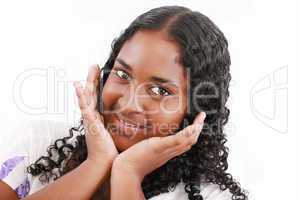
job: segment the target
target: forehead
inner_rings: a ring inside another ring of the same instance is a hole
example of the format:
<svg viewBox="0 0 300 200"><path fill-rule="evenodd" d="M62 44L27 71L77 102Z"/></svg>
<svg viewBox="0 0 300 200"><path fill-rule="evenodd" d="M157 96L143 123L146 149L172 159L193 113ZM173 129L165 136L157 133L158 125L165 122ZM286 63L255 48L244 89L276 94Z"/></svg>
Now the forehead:
<svg viewBox="0 0 300 200"><path fill-rule="evenodd" d="M156 76L160 77L167 78L179 84L182 84L185 78L184 73L184 67L179 63L180 53L179 49L175 43L167 39L164 33L157 31L144 31L137 31L130 39L125 42L120 51L118 57L125 61L129 65L133 68L134 73L141 78L146 79L151 76Z"/></svg>

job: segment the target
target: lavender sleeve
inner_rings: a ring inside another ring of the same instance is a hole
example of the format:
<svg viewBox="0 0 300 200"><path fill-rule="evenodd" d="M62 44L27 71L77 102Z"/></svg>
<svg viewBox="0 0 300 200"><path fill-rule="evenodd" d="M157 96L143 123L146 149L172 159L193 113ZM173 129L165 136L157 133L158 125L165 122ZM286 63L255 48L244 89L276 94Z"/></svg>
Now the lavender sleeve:
<svg viewBox="0 0 300 200"><path fill-rule="evenodd" d="M30 148L29 150L31 139L31 129L29 121L19 123L9 134L7 138L0 140L0 180L4 182L14 190L20 199L23 198L29 194L31 184L30 179L26 171L26 167L28 166L29 162L29 156Z"/></svg>

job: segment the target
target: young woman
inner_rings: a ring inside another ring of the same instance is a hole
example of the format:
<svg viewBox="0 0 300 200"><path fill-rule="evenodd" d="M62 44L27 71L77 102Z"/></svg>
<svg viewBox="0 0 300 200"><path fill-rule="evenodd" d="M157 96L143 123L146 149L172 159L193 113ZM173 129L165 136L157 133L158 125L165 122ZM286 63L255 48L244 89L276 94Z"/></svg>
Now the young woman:
<svg viewBox="0 0 300 200"><path fill-rule="evenodd" d="M85 87L81 86L78 81L74 84L82 116L79 124L69 129L69 135L61 133L67 127L43 122L43 134L50 135L47 141L55 141L47 150L49 155L45 156L34 144L39 145L37 129L28 128L24 131L32 131L34 139L31 143L31 150L41 157L34 162L30 162L36 157L25 159L31 155L8 154L7 159L2 161L0 188L0 199L14 199L23 198L27 200L44 199L114 199L149 199L153 200L172 199L187 199L191 200L210 199L247 199L247 194L227 171L228 148L224 145L227 140L223 128L229 118L229 109L225 106L229 93L228 89L231 78L229 69L230 61L227 41L223 34L212 21L201 13L179 6L166 6L153 9L137 17L112 44L112 50L107 61L101 70L96 64L90 68ZM60 131L60 138L52 136ZM25 175L26 164L19 164L28 162L27 172ZM48 184L41 186L36 182ZM55 126L61 128L50 129Z"/></svg>

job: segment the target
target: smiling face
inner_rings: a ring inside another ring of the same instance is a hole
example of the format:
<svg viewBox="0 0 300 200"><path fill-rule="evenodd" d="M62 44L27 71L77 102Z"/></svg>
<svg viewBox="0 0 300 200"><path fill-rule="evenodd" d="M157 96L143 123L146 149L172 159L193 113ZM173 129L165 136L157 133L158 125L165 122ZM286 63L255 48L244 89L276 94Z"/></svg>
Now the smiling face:
<svg viewBox="0 0 300 200"><path fill-rule="evenodd" d="M180 56L179 49L174 42L169 41L163 32L144 30L135 32L132 38L125 42L120 51L103 89L102 96L104 108L104 117L105 125L111 134L114 141L119 151L123 151L138 142L147 138L155 136L165 136L170 134L176 132L186 113L187 108L186 79L186 75L184 67L178 62Z"/></svg>

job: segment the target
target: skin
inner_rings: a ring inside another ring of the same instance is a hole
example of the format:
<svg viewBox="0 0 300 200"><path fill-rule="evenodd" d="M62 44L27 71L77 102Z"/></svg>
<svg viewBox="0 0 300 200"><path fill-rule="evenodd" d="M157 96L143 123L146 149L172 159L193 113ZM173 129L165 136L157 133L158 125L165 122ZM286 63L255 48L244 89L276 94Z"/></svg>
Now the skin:
<svg viewBox="0 0 300 200"><path fill-rule="evenodd" d="M163 32L151 31L138 31L134 36L123 45L115 62L112 70L104 87L102 96L104 104L104 116L106 127L114 127L110 129L115 144L119 151L122 152L138 142L150 137L157 136L165 136L173 133L183 119L187 107L186 86L186 78L184 68L178 61L179 53L178 47L167 39ZM147 130L135 131L128 128L124 134L119 130L117 130L116 117L116 113L121 113L124 118L129 119L134 123L149 121L153 128ZM171 83L162 83L151 80L152 76L169 79ZM125 68L126 64L130 66L131 70Z"/></svg>
<svg viewBox="0 0 300 200"><path fill-rule="evenodd" d="M113 163L111 172L110 185L111 195L110 199L118 199L122 198L131 199L144 199L141 187L141 183L145 175L162 165L172 158L181 154L190 149L192 145L196 143L202 128L204 117L199 114L192 125L179 132L175 132L183 118L186 112L187 103L186 92L186 78L184 67L178 62L179 50L175 44L167 39L163 32L145 31L139 31L129 40L124 44L118 55L115 63L102 92L102 97L104 105L104 113L102 117L95 109L97 92L98 90L99 68L95 66L91 68L86 86L87 92L82 89L80 101L91 102L91 109L85 109L90 106L81 106L82 112L88 111L84 118L93 115L92 120L98 120L97 124L102 122L110 134L118 153L112 147L106 147L105 157L112 151ZM149 122L152 128L148 129L140 129L136 131L129 128L122 130L118 129L117 113L121 113L122 117L132 123L145 122ZM150 78L154 76L167 79L171 82L163 83L155 82ZM99 153L93 153L93 160L101 159L103 162L102 150L98 149ZM96 150L99 143L93 148L89 149L88 155ZM95 133L102 131L95 129ZM124 185L130 186L124 189ZM108 143L112 144L110 138ZM122 180L118 179L122 175ZM130 69L125 66L129 65ZM89 95L93 95L92 99Z"/></svg>
<svg viewBox="0 0 300 200"><path fill-rule="evenodd" d="M179 50L175 44L167 39L163 32L145 31L139 31L128 41L124 44L118 56L132 67L130 81L121 79L111 73L103 89L102 97L104 104L104 112L103 116L96 110L100 69L97 65L91 65L84 88L77 80L74 85L85 128L85 135L88 153L87 159L78 167L56 181L46 186L37 192L27 196L25 200L46 199L62 199L87 200L93 198L99 188L107 191L108 196L95 199L110 199L114 200L125 199L145 199L141 186L141 182L145 176L171 159L189 150L197 141L203 126L205 113L199 113L192 124L177 133L176 129L183 118L186 111L186 78L183 67L178 62ZM132 122L148 121L152 125L151 129L134 132L128 128L123 131L117 131L110 126L117 125L116 116L111 111L117 111ZM17 199L12 188L0 181L0 197L10 200ZM155 84L156 88L150 80L151 75L170 79L176 86L169 84ZM157 85L165 88L172 92L172 96L160 96L161 92L157 92ZM115 63L114 70L122 67L119 63ZM80 185L80 190L73 189ZM132 96L137 98L131 101ZM165 111L174 111L171 114ZM109 188L103 188L106 184Z"/></svg>
<svg viewBox="0 0 300 200"><path fill-rule="evenodd" d="M108 158L109 162L113 160L110 173L109 185L106 189L109 194L104 194L103 189L97 194L102 194L101 199L141 199L145 199L141 186L142 181L145 176L146 175L162 165L172 158L181 154L191 148L191 146L197 142L199 135L202 129L205 116L205 113L200 113L195 119L193 124L174 134L167 136L163 136L159 135L148 138L134 144L127 149L121 152L116 151L115 146L111 146L112 137L107 137L112 135L104 126L104 117L100 115L96 109L97 89L97 82L99 70L98 66L92 66L89 73L85 89L77 82L75 85L80 107L87 130L86 135L91 144L87 143L88 146L94 144L94 148L88 148L88 160L93 160L94 163L104 164L107 161L102 158ZM108 145L104 143L110 143Z"/></svg>
<svg viewBox="0 0 300 200"><path fill-rule="evenodd" d="M139 31L129 40L124 44L119 53L115 62L112 70L103 88L102 97L104 105L104 115L100 116L105 126L109 132L117 149L119 154L114 158L111 174L110 185L107 189L111 191L111 199L118 199L126 197L129 199L143 199L144 197L140 186L144 176L165 163L170 159L183 153L191 148L191 145L195 144L201 131L203 121L205 116L199 114L195 122L199 126L190 126L178 133L175 132L186 113L187 104L186 89L186 74L182 65L178 62L179 50L175 44L167 39L163 32L145 31ZM123 131L118 129L118 125L116 113L121 113L121 116L133 123L148 121L151 125L151 129L134 130L127 128ZM95 93L99 90L97 83L99 76L99 70L96 66L95 69L91 69L91 73L98 74L91 78L91 82L88 88L92 91L95 84L95 92L85 92L88 93ZM171 82L163 83L155 82L150 78L154 76L167 79ZM167 136L174 133L177 135ZM122 175L122 180L118 179ZM125 188L124 185L131 186ZM130 69L125 66L129 65Z"/></svg>

